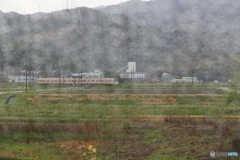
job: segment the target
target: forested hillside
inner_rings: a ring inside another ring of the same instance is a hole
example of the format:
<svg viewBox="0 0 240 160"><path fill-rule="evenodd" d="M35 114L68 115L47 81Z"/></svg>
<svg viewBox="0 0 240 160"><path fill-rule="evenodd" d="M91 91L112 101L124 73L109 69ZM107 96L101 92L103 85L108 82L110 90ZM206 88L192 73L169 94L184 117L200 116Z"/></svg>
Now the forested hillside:
<svg viewBox="0 0 240 160"><path fill-rule="evenodd" d="M0 15L2 24L0 29L1 43L1 70L12 72L22 67L24 63L28 62L35 66L36 69L47 70L55 70L59 68L63 70L74 72L80 70L81 62L86 72L95 68L114 71L127 64L128 61L137 61L139 70L143 70L157 62L156 58L160 57L161 50L167 50L167 46L164 45L156 34L141 26L125 15L118 15L108 14L88 8L76 8L78 9L65 10L49 13L39 13L31 15L20 15L16 13L1 13Z"/></svg>
<svg viewBox="0 0 240 160"><path fill-rule="evenodd" d="M24 68L24 63L30 63L36 70L48 71L50 72L58 69L62 70L66 74L70 72L79 72L81 65L84 71L89 71L95 68L100 69L107 73L112 75L118 69L126 65L128 61L133 61L137 62L137 71L143 71L153 76L161 76L162 72L167 72L177 76L190 76L192 73L200 79L206 80L210 81L216 79L225 81L229 79L234 69L232 64L237 60L240 47L240 33L239 22L237 21L239 2L235 0L229 0L215 1L211 0L201 1L193 0L189 1L185 0L177 0L141 1L133 0L128 2L117 5L93 9L85 8L78 8L58 11L50 13L38 13L30 15L21 15L13 12L7 13L0 12L0 70L12 74Z"/></svg>
<svg viewBox="0 0 240 160"><path fill-rule="evenodd" d="M97 9L108 13L125 14L137 21L140 25L153 29L157 35L160 32L159 36L163 38L162 33L170 34L171 39L164 38L167 44L174 48L173 57L179 57L173 61L177 69L184 67L183 63L186 59L191 58L198 70L204 67L205 68L202 74L206 74L201 78L212 77L224 79L228 76L224 72L231 72L234 70L231 65L233 58L235 61L240 50L240 22L238 20L240 1L236 0L203 0L205 1L197 0L154 0L150 1L130 0L130 1L116 5L98 8ZM181 63L179 65L175 63Z"/></svg>

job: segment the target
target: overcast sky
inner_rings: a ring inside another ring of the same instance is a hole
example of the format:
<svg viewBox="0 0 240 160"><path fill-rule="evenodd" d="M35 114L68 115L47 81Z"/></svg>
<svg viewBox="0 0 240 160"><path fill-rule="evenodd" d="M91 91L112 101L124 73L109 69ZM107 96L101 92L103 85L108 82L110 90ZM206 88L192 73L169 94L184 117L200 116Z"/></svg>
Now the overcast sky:
<svg viewBox="0 0 240 160"><path fill-rule="evenodd" d="M21 14L30 14L38 12L48 12L65 9L67 8L67 4L68 4L68 8L72 8L72 4L74 7L74 3L72 2L76 2L76 7L80 7L85 6L91 8L102 6L117 4L128 1L129 0L0 0L0 10L3 12L10 12L12 11L17 12Z"/></svg>

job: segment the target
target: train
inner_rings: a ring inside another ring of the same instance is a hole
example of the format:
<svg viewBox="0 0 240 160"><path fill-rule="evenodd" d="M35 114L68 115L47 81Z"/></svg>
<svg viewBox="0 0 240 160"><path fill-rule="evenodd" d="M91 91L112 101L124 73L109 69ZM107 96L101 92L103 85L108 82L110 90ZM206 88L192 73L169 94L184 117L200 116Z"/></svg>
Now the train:
<svg viewBox="0 0 240 160"><path fill-rule="evenodd" d="M76 85L112 85L116 84L115 79L113 78L38 78L37 80L37 84L42 85L73 85L73 86Z"/></svg>

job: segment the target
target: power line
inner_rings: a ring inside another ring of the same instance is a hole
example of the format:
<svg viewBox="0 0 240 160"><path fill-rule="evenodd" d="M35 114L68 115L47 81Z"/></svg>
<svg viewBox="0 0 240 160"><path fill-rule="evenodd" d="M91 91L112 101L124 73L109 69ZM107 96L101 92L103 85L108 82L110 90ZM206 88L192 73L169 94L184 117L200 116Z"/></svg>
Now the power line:
<svg viewBox="0 0 240 160"><path fill-rule="evenodd" d="M66 0L66 9L70 8L68 6L69 3L68 0Z"/></svg>
<svg viewBox="0 0 240 160"><path fill-rule="evenodd" d="M72 0L71 6L72 10L74 8L76 8L76 0Z"/></svg>

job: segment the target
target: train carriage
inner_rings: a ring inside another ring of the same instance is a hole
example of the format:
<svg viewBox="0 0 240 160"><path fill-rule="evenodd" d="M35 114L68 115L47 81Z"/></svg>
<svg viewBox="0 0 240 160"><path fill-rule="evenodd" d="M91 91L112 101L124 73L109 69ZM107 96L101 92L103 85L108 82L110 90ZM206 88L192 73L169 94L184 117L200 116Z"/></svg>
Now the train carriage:
<svg viewBox="0 0 240 160"><path fill-rule="evenodd" d="M37 84L42 85L60 85L58 84L65 85L81 85L79 84L86 85L114 85L115 83L114 78L81 78L83 79L79 78L38 78L37 80Z"/></svg>

